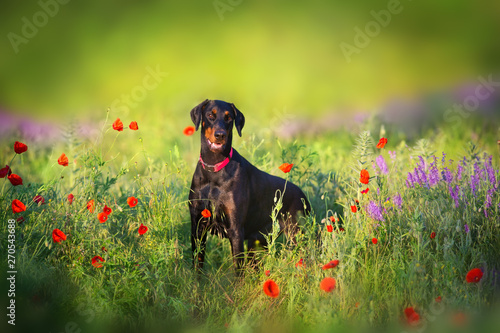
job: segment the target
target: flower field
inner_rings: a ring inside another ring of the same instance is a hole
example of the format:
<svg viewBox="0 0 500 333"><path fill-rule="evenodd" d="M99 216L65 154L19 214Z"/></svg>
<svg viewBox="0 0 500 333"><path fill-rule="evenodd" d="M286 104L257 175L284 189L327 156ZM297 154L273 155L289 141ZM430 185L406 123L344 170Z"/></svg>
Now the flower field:
<svg viewBox="0 0 500 333"><path fill-rule="evenodd" d="M48 150L17 136L5 141L0 149L2 223L0 247L4 254L15 247L17 331L86 332L130 331L249 332L322 332L372 330L403 332L486 331L498 326L500 267L500 157L494 130L473 126L456 129L444 127L411 139L395 129L387 130L380 123L369 121L350 131L345 130L286 141L270 137L257 139L248 133L234 143L240 153L262 170L285 178L302 187L312 204L313 212L304 222L295 245L278 233L277 226L269 238L269 247L257 254L257 267L247 266L242 278L234 276L229 241L212 236L208 238L207 260L203 273L197 274L192 268L188 191L198 154L198 133L190 126L178 130L177 139L161 158L155 158L140 134L149 129L134 121L107 120L95 142L70 136ZM10 263L6 254L2 259L2 272L8 272ZM15 220L15 233L7 228L7 220ZM4 333L12 330L12 326L1 326ZM131 150L138 142L141 150Z"/></svg>

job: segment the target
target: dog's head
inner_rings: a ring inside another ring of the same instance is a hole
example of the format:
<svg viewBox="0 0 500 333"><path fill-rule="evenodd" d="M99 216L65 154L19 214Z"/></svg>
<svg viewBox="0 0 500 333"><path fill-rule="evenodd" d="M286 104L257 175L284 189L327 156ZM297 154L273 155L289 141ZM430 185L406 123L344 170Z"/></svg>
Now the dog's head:
<svg viewBox="0 0 500 333"><path fill-rule="evenodd" d="M245 117L233 104L218 100L209 100L207 99L191 110L191 118L197 131L201 123L202 131L202 141L205 140L209 148L213 152L223 152L226 147L230 147L232 140L232 133L233 125L235 126L239 135L241 136L241 132L245 122Z"/></svg>

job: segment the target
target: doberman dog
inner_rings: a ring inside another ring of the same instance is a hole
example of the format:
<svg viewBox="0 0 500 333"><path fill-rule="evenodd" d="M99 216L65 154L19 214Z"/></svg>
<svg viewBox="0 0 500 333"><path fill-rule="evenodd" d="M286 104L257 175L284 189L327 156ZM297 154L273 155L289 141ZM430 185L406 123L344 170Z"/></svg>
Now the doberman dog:
<svg viewBox="0 0 500 333"><path fill-rule="evenodd" d="M277 193L283 193L281 210L278 214L280 229L290 236L294 236L298 230L298 219L310 211L310 204L301 189L290 182L259 170L232 148L232 131L234 126L240 136L245 123L245 117L233 104L218 100L206 100L191 110L190 115L197 131L201 123L201 153L193 176L189 198L189 205L191 217L191 237L194 265L196 269L202 269L204 261L207 231L225 238L229 238L237 274L241 274L241 269L244 262L244 240L247 240L247 251L252 253L259 242L263 247L267 245L264 235L272 231L272 213Z"/></svg>

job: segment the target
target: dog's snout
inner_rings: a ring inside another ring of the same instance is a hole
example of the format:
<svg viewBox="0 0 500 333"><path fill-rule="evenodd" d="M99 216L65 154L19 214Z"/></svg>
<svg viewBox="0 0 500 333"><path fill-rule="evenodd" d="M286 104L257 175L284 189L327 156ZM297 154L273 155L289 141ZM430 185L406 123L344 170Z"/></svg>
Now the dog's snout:
<svg viewBox="0 0 500 333"><path fill-rule="evenodd" d="M224 140L226 136L226 135L225 131L221 130L216 130L214 134L215 138L218 140Z"/></svg>

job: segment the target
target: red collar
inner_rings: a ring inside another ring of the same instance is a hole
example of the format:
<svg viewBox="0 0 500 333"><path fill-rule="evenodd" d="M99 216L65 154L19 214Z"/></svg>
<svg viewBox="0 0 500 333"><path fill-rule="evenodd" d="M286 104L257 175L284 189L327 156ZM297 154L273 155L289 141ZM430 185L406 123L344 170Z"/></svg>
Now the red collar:
<svg viewBox="0 0 500 333"><path fill-rule="evenodd" d="M214 165L210 165L206 163L202 160L201 153L199 159L199 160L202 165L203 169L207 169L205 168L208 167L213 168L213 172L217 172L223 169L229 162L232 157L233 153L233 148L231 148L229 156L221 162Z"/></svg>

